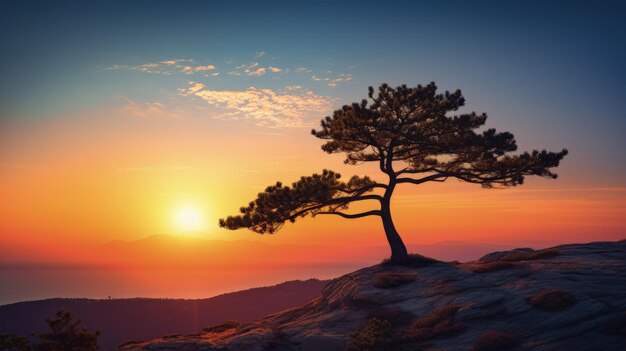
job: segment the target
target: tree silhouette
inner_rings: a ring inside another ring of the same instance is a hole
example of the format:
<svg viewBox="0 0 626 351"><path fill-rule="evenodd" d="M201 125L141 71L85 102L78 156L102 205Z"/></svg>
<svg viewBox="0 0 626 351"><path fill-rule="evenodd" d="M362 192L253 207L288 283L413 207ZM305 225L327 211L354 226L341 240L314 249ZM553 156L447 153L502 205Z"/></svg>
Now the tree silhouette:
<svg viewBox="0 0 626 351"><path fill-rule="evenodd" d="M488 115L472 113L449 115L464 105L465 101L460 90L438 94L435 82L426 85L410 88L405 85L394 88L382 83L376 96L373 87L369 88L369 100L346 105L321 121L321 129L312 131L313 135L325 141L321 149L328 153L346 153L345 163L355 165L373 161L388 178L384 184L365 177L354 176L346 182L341 181L339 174L329 170L301 178L290 187L278 183L269 187L247 206L240 208L240 214L219 220L220 227L231 229L248 228L258 233L275 233L285 222L309 215L336 215L346 218L380 216L391 251L391 262L405 262L408 258L406 248L393 223L390 206L392 195L398 184L423 184L429 182L443 182L452 178L481 185L486 188L522 185L525 176L535 175L548 178L558 178L550 169L557 166L568 151L564 149L560 152L535 151L512 155L518 148L512 133L488 129L481 132L476 131L485 124ZM343 213L352 202L373 200L378 203L374 210L358 213ZM369 193L376 191L382 194Z"/></svg>
<svg viewBox="0 0 626 351"><path fill-rule="evenodd" d="M70 312L58 311L55 318L50 318L46 320L51 329L51 333L43 334L38 334L39 339L39 343L33 346L33 350L50 351L94 351L98 350L98 340L99 332L92 333L85 329L79 327L80 320L73 321Z"/></svg>

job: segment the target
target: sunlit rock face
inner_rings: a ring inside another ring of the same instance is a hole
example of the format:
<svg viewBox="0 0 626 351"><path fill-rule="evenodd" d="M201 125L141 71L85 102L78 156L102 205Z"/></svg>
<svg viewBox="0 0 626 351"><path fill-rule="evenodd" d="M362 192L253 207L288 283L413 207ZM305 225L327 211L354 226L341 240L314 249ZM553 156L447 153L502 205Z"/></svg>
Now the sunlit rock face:
<svg viewBox="0 0 626 351"><path fill-rule="evenodd" d="M626 241L565 245L538 251L523 249L490 254L477 261L460 264L439 262L421 262L412 266L401 266L382 264L366 268L333 280L324 288L323 295L304 306L272 315L251 323L233 323L187 336L170 336L150 341L125 344L123 350L312 350L334 351L358 349L359 333L373 317L384 322L391 338L379 344L381 349L422 350L623 350L626 318Z"/></svg>

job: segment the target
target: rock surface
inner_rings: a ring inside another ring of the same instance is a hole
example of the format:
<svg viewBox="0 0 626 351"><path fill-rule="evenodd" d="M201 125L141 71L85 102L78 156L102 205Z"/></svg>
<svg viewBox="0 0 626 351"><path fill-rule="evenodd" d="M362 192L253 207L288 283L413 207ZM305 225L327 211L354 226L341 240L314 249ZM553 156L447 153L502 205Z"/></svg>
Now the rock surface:
<svg viewBox="0 0 626 351"><path fill-rule="evenodd" d="M123 345L122 350L246 350L255 351L270 350L335 351L346 350L353 332L362 328L370 318L387 319L399 335L409 335L421 325L420 333L413 332L411 350L480 350L476 340L487 332L500 332L518 336L519 341L512 346L491 348L495 350L624 350L626 339L624 332L626 305L626 241L565 245L538 251L526 249L489 254L478 261L459 264L436 262L417 267L382 264L366 268L333 280L324 289L322 296L301 307L281 312L251 323L245 323L229 329L184 336L171 335L160 339ZM386 272L409 274L416 279L391 287L380 288L373 285L372 280L378 274ZM437 311L452 311L446 325L437 322ZM547 298L533 299L545 304L530 304L529 297L543 293ZM575 300L557 301L564 294ZM438 325L424 328L430 322Z"/></svg>

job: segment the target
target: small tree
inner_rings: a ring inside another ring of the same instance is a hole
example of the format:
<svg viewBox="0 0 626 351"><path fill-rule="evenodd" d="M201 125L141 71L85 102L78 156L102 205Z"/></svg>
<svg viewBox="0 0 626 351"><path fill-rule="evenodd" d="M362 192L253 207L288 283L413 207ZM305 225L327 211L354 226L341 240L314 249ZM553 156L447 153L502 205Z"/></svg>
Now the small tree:
<svg viewBox="0 0 626 351"><path fill-rule="evenodd" d="M94 333L90 332L84 328L79 328L80 320L73 321L70 312L58 311L55 318L50 318L46 320L51 329L51 333L43 334L38 334L39 339L39 343L34 345L33 350L50 351L94 351L98 350L98 337L100 333L97 331Z"/></svg>
<svg viewBox="0 0 626 351"><path fill-rule="evenodd" d="M341 182L339 174L328 170L302 178L290 187L278 183L269 187L247 206L240 208L240 214L219 220L219 226L229 229L248 228L258 233L275 233L285 222L309 215L337 215L345 218L380 217L391 249L391 261L404 263L408 258L406 248L392 221L390 204L393 192L399 184L423 184L427 182L443 182L451 178L480 185L485 188L514 186L522 184L525 176L535 175L548 178L558 178L550 169L557 166L568 151L564 149L560 152L535 151L511 155L517 148L514 136L508 132L497 132L493 129L477 132L485 123L488 115L472 113L449 115L464 105L465 100L460 92L437 94L435 83L411 88L403 85L394 89L385 84L380 86L375 96L373 87L369 88L369 100L346 105L321 121L321 129L312 131L313 135L326 141L321 150L329 153L346 153L345 163L355 165L373 161L388 178L383 184L366 177L353 176L346 182ZM344 213L351 202L370 200L378 202L374 210L358 213ZM377 190L383 194L368 194Z"/></svg>

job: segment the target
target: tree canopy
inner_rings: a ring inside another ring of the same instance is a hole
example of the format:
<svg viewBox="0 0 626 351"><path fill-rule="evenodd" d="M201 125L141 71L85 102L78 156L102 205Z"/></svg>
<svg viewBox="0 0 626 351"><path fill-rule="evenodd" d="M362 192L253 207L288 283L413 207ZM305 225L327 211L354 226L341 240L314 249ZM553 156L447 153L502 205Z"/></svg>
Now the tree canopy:
<svg viewBox="0 0 626 351"><path fill-rule="evenodd" d="M433 82L425 86L408 87L404 85L394 88L382 83L377 93L370 86L367 100L344 106L322 120L320 130L312 130L313 135L325 141L321 149L327 153L346 153L345 164L354 165L374 161L389 180L379 183L366 176L362 177L354 176L346 182L341 181L339 174L328 170L302 178L288 187L279 182L259 193L256 199L240 209L240 214L219 220L219 226L229 229L247 228L259 233L274 233L287 221L292 222L307 215L331 214L347 218L358 218L368 216L380 216L395 262L407 259L406 249L391 220L390 199L397 184L422 184L428 182L443 182L449 179L478 184L485 188L518 186L523 183L526 176L537 176L555 179L558 175L552 171L567 154L566 148L559 152L535 151L513 154L518 147L513 134L492 129L481 130L487 119L487 114L467 113L455 114L466 102L460 91L439 93ZM372 200L380 203L373 210L359 213L346 213L350 202ZM379 189L383 194L368 194Z"/></svg>

